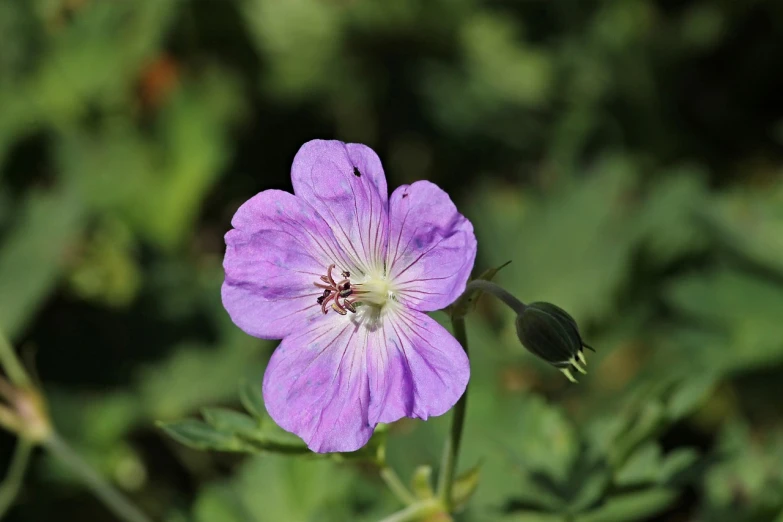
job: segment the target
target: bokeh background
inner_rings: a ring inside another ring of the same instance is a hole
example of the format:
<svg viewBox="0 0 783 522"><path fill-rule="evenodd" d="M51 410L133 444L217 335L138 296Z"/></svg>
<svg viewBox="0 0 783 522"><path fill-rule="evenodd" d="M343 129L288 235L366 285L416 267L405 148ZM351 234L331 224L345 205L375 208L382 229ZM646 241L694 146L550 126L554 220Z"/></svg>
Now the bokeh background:
<svg viewBox="0 0 783 522"><path fill-rule="evenodd" d="M526 301L549 300L572 312L597 354L588 356L590 373L576 386L526 352L515 339L512 313L485 296L468 320L473 366L462 469L480 464L480 485L459 521L783 521L783 3L775 0L394 0L4 0L0 1L0 326L41 382L58 430L91 464L158 522L375 521L400 508L371 467L327 460L195 451L169 438L154 422L198 417L201 407L222 406L239 410L238 384L259 382L275 343L255 340L232 325L221 305L223 236L238 205L269 187L290 190L289 165L300 144L315 137L367 143L380 153L391 187L425 178L443 186L475 225L479 242L478 271L512 261L495 280ZM38 450L7 520L108 522L116 520L58 460ZM389 427L388 459L406 480L420 464L437 466L449 415L429 422L403 421ZM0 469L6 469L17 438L0 434Z"/></svg>

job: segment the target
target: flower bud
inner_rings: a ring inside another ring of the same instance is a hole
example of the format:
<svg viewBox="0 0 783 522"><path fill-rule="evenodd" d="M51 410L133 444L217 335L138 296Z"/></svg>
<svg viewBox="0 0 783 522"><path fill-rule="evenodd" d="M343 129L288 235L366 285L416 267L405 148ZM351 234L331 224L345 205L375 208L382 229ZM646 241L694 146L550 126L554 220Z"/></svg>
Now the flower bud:
<svg viewBox="0 0 783 522"><path fill-rule="evenodd" d="M587 363L583 353L583 348L593 349L583 342L575 321L567 312L555 305L544 302L535 302L526 306L522 312L518 314L516 321L516 328L518 337L521 342L528 350L561 370L570 381L577 382L570 370L574 369L581 373L586 374L585 367Z"/></svg>

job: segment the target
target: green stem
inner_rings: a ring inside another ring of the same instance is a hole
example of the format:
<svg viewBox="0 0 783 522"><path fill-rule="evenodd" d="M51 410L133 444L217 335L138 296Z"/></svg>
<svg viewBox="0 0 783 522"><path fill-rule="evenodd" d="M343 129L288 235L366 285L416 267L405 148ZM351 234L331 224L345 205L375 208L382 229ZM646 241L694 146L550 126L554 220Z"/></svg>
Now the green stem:
<svg viewBox="0 0 783 522"><path fill-rule="evenodd" d="M413 504L404 509L384 518L379 522L409 522L418 521L429 515L439 512L442 508L441 504L435 499L428 499Z"/></svg>
<svg viewBox="0 0 783 522"><path fill-rule="evenodd" d="M450 435L445 447L438 482L438 496L447 512L451 512L452 491L457 467L458 456L461 442L467 403L468 390L467 388L455 406L452 421ZM466 328L464 318L451 318L455 337L469 356Z"/></svg>
<svg viewBox="0 0 783 522"><path fill-rule="evenodd" d="M490 293L502 301L519 315L523 313L527 307L527 306L514 296L498 285L489 281L480 279L476 279L468 283L466 288L465 293L475 290L479 290Z"/></svg>
<svg viewBox="0 0 783 522"><path fill-rule="evenodd" d="M405 505L412 505L416 503L416 499L404 484L396 473L391 467L383 466L380 470L380 474L388 487L397 498Z"/></svg>
<svg viewBox="0 0 783 522"><path fill-rule="evenodd" d="M151 519L144 514L123 495L112 486L87 463L64 441L56 433L52 433L50 437L43 442L44 446L57 458L75 473L91 491L103 502L105 506L124 522L151 522Z"/></svg>
<svg viewBox="0 0 783 522"><path fill-rule="evenodd" d="M4 516L15 500L22 484L29 460L34 444L30 441L21 437L17 443L7 475L0 488L0 520Z"/></svg>
<svg viewBox="0 0 783 522"><path fill-rule="evenodd" d="M25 369L19 360L15 351L2 331L0 331L0 363L3 367L9 378L13 383L19 387L27 388L31 386L32 382Z"/></svg>

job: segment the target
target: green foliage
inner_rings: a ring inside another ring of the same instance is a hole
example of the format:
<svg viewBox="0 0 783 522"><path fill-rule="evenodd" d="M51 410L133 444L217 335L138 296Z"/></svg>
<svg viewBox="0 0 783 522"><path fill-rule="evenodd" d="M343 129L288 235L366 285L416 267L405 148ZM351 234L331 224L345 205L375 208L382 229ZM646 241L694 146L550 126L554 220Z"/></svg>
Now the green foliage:
<svg viewBox="0 0 783 522"><path fill-rule="evenodd" d="M238 205L262 189L290 189L289 164L300 143L318 136L368 143L380 153L391 187L425 178L444 187L475 227L480 249L474 276L493 280L524 301L553 302L575 316L585 341L598 350L577 387L520 347L510 312L487 294L466 296L451 309L465 315L471 347L472 378L455 497L459 521L596 522L675 519L753 522L783 521L783 421L778 402L783 389L783 193L779 64L783 6L774 0L665 2L650 0L492 3L470 0L328 2L317 0L213 2L190 0L5 0L0 3L0 325L42 380L56 427L98 470L139 501L155 520L213 522L377 520L401 508L377 475L384 461L406 479L416 499L430 499L448 419L404 420L381 430L367 448L355 454L319 458L267 418L259 385L274 342L251 339L231 323L220 302L222 238ZM75 496L77 485L52 459L35 454L28 480L10 514L14 520L114 520Z"/></svg>

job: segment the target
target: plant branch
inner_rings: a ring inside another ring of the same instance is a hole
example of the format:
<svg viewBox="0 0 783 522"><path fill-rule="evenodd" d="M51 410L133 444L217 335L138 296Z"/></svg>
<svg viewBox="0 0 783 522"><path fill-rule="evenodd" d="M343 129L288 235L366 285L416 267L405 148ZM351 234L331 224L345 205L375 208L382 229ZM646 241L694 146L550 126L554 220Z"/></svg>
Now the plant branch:
<svg viewBox="0 0 783 522"><path fill-rule="evenodd" d="M0 329L0 362L9 378L15 385L21 388L28 388L32 386L32 381L21 363L15 351L2 331Z"/></svg>
<svg viewBox="0 0 783 522"><path fill-rule="evenodd" d="M0 520L5 515L12 505L16 498L20 489L28 466L29 460L34 444L32 441L19 437L6 478L0 486Z"/></svg>
<svg viewBox="0 0 783 522"><path fill-rule="evenodd" d="M90 490L94 494L120 519L125 522L151 522L150 518L142 512L99 474L77 453L64 441L56 433L52 433L49 438L44 441L43 445L50 451L52 455L59 459L79 477Z"/></svg>
<svg viewBox="0 0 783 522"><path fill-rule="evenodd" d="M438 497L448 513L451 513L452 492L461 442L467 403L468 390L467 388L455 406L452 421L450 435L445 447L438 479ZM469 354L465 322L465 318L451 318L455 337L460 343L467 354Z"/></svg>
<svg viewBox="0 0 783 522"><path fill-rule="evenodd" d="M417 500L404 484L396 473L391 467L384 465L380 470L380 474L387 486L398 499L405 505L411 505L415 504Z"/></svg>

